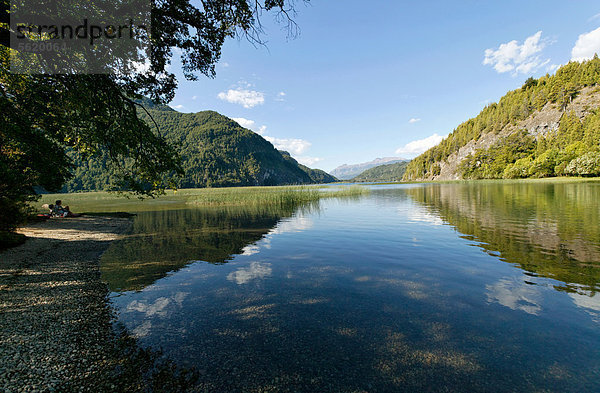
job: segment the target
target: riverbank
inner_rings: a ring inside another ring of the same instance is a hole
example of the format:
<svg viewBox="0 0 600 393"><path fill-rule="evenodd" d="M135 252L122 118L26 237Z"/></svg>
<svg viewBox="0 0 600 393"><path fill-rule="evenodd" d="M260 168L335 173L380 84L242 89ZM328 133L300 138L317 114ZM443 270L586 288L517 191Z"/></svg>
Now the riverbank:
<svg viewBox="0 0 600 393"><path fill-rule="evenodd" d="M18 231L29 238L24 244L0 253L0 392L72 392L139 391L153 379L157 369L156 354L138 348L134 340L118 333L112 326L113 312L107 300L108 288L100 279L99 258L112 241L118 239L130 228L131 219L111 217L82 217L67 219L52 219L22 228ZM169 375L160 378L171 379Z"/></svg>

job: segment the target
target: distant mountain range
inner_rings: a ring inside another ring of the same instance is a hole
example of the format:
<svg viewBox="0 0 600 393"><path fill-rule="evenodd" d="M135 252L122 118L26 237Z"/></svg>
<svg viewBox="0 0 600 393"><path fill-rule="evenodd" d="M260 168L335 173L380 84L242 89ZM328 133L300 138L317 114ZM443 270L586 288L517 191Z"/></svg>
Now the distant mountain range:
<svg viewBox="0 0 600 393"><path fill-rule="evenodd" d="M339 179L344 180L349 180L355 177L365 171L372 168L382 165L408 161L406 159L399 157L386 157L382 158L377 158L373 161L350 165L346 164L340 166L331 171L331 174Z"/></svg>
<svg viewBox="0 0 600 393"><path fill-rule="evenodd" d="M181 158L185 175L176 182L179 188L187 188L303 184L335 182L336 178L320 170L314 170L298 163L287 152L279 151L260 135L240 126L237 122L214 111L206 111L195 113L181 113L167 106L155 105L148 101L142 101L149 114L159 127L161 133L171 145L175 147ZM107 154L101 154L85 159L75 154L71 154L75 165L74 176L63 188L63 192L102 190L114 189L115 173L111 172ZM150 123L150 117L144 112L140 112L140 117Z"/></svg>

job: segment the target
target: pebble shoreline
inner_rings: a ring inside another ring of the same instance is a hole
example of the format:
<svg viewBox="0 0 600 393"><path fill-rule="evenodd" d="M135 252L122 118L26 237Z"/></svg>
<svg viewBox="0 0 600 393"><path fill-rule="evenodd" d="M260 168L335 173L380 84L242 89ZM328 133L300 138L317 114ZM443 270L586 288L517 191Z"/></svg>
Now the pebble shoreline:
<svg viewBox="0 0 600 393"><path fill-rule="evenodd" d="M109 391L117 388L109 378L115 364L114 348L114 331L111 326L112 312L107 302L108 287L100 281L99 258L111 243L129 229L131 223L130 219L103 217L81 217L65 219L53 219L20 229L28 238L24 244L0 253L0 392L62 392L69 391L86 392Z"/></svg>

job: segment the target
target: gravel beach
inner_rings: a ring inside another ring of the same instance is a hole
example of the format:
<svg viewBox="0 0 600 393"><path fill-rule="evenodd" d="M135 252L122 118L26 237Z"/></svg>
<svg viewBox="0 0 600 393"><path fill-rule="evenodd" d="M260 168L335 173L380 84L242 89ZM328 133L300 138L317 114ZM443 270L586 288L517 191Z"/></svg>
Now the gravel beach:
<svg viewBox="0 0 600 393"><path fill-rule="evenodd" d="M131 219L104 217L80 217L65 219L52 219L25 227L18 230L29 238L24 244L0 253L0 393L25 392L87 392L186 391L192 375L180 370L154 350L140 348L126 332L113 328L114 315L109 303L107 285L100 280L99 258L112 242L122 236L131 227Z"/></svg>
<svg viewBox="0 0 600 393"><path fill-rule="evenodd" d="M97 378L106 372L111 361L112 345L108 344L113 334L111 326L111 312L106 302L107 288L100 280L99 258L109 245L130 227L131 221L127 219L98 217L82 217L65 219L53 219L31 225L18 231L30 238L22 245L0 253L0 392L68 391L98 391Z"/></svg>

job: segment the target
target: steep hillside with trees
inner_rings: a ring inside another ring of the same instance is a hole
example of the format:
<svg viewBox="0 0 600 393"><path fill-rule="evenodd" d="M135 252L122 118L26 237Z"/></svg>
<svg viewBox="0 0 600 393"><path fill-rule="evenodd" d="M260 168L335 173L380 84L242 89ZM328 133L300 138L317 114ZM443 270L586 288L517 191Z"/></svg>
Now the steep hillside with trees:
<svg viewBox="0 0 600 393"><path fill-rule="evenodd" d="M395 157L385 157L381 158L377 158L374 160L357 164L344 164L332 170L331 173L334 176L342 180L349 180L360 174L368 169L373 168L377 166L395 163L405 161L405 158Z"/></svg>
<svg viewBox="0 0 600 393"><path fill-rule="evenodd" d="M147 111L140 111L139 116L152 126L158 126L160 133L177 152L181 158L181 165L184 172L183 177L172 173L170 179L180 188L298 184L320 183L336 180L324 172L311 169L297 163L287 152L283 154L274 148L272 144L257 134L242 127L236 122L213 111L206 111L195 113L181 113L165 106L159 106L143 101ZM72 152L76 165L73 178L68 181L63 190L69 192L73 191L118 189L117 174L109 165L111 158L106 154L86 159Z"/></svg>
<svg viewBox="0 0 600 393"><path fill-rule="evenodd" d="M297 162L294 158L292 158L289 152L280 150L280 152L285 159L291 162L307 173L313 183L318 184L330 183L340 181L337 178L322 170L318 169L313 169L306 166Z"/></svg>
<svg viewBox="0 0 600 393"><path fill-rule="evenodd" d="M378 166L367 170L352 179L353 182L388 182L401 181L406 171L409 162L405 161L396 163Z"/></svg>
<svg viewBox="0 0 600 393"><path fill-rule="evenodd" d="M562 67L553 76L547 75L539 79L529 78L521 88L510 92L497 103L489 105L476 117L460 125L443 141L415 159L408 165L404 180L434 179L439 180L455 179L510 178L561 176L600 176L600 75L600 59L596 58L583 63L572 62Z"/></svg>

